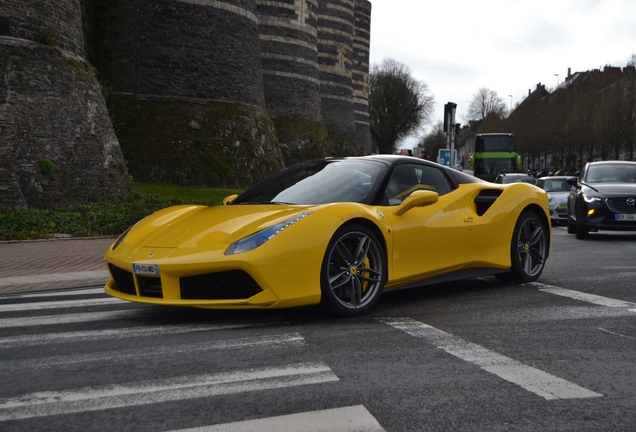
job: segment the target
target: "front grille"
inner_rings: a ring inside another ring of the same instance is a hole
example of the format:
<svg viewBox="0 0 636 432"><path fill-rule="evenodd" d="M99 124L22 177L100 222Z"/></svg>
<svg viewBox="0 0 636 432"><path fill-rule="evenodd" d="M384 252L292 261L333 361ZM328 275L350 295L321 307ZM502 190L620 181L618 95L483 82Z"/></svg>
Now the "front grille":
<svg viewBox="0 0 636 432"><path fill-rule="evenodd" d="M130 272L117 267L112 264L108 264L109 269L117 287L113 287L123 293L133 295L137 295L134 282L133 274Z"/></svg>
<svg viewBox="0 0 636 432"><path fill-rule="evenodd" d="M560 215L567 215L567 210L568 212L567 205L568 204L565 204L561 203L556 206L556 212Z"/></svg>
<svg viewBox="0 0 636 432"><path fill-rule="evenodd" d="M161 282L161 278L157 277L137 276L139 287L140 295L146 297L163 298L163 295Z"/></svg>
<svg viewBox="0 0 636 432"><path fill-rule="evenodd" d="M247 299L263 291L251 276L243 271L234 270L232 271L220 272L188 277L180 278L180 285L181 299L197 299L214 300Z"/></svg>
<svg viewBox="0 0 636 432"><path fill-rule="evenodd" d="M636 197L613 197L606 200L608 206L611 211L615 213L630 214L636 214ZM634 204L630 205L626 202L629 200L634 200Z"/></svg>

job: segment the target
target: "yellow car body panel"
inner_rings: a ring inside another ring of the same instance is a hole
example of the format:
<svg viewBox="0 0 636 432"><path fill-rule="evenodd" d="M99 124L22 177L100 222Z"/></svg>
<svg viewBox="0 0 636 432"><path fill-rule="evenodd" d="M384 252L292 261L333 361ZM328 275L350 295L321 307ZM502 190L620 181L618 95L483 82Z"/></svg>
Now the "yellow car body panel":
<svg viewBox="0 0 636 432"><path fill-rule="evenodd" d="M513 229L523 209L532 208L549 222L548 198L544 191L532 185L521 183L498 185L485 183L462 184L453 192L431 199L430 193L419 195L420 204L403 212L407 199L400 205L375 206L356 203L339 203L316 205L272 205L177 206L162 210L142 220L113 244L104 255L111 277L105 287L106 294L125 300L150 304L224 309L285 308L319 304L321 299L321 270L328 245L337 229L352 221L360 222L373 229L384 243L387 265L386 291L406 286L460 270L474 268L507 269L511 266L511 245ZM181 299L180 279L230 271L241 271L250 276L262 290L247 298L231 299ZM227 255L226 251L231 243L304 212L308 215L250 251ZM132 263L158 266L159 275L145 278L160 278L163 295L159 298L140 295L140 276L132 272ZM484 215L478 215L475 199L483 190L502 191L496 202ZM126 272L135 286L128 292L123 292L113 277L113 270Z"/></svg>

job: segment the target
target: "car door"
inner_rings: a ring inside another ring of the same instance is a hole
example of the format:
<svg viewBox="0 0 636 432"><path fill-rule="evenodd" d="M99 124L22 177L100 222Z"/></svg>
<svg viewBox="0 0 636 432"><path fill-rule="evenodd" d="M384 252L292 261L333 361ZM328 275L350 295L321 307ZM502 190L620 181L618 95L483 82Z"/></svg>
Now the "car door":
<svg viewBox="0 0 636 432"><path fill-rule="evenodd" d="M392 255L388 257L391 278L390 282L402 284L456 269L473 260L473 240L472 225L474 218L474 213L470 208L467 197L459 190L455 188L441 169L431 166L416 164L402 164L395 168L386 187L386 195L389 205L383 208L392 229ZM430 190L438 193L439 197L436 203L421 207L415 207L400 215L394 214L400 203L416 190Z"/></svg>

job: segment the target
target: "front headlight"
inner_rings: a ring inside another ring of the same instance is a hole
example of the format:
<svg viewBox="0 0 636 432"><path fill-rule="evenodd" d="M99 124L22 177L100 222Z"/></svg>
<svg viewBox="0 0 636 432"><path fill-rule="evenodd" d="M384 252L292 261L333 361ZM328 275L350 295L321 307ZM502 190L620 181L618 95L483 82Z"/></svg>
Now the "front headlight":
<svg viewBox="0 0 636 432"><path fill-rule="evenodd" d="M290 226L309 215L312 212L303 212L291 218L250 235L231 244L224 254L229 255L250 251L260 246Z"/></svg>
<svg viewBox="0 0 636 432"><path fill-rule="evenodd" d="M590 196L583 194L583 198L586 202L591 203L600 203L602 202L602 198L598 197Z"/></svg>

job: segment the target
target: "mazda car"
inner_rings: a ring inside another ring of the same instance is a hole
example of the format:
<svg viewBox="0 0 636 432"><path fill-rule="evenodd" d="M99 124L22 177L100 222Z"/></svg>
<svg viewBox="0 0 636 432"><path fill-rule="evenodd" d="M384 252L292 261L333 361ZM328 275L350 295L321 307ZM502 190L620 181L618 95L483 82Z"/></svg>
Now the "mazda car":
<svg viewBox="0 0 636 432"><path fill-rule="evenodd" d="M600 230L623 231L636 231L636 162L626 161L600 161L587 163L579 177L568 178L568 183L574 187L568 198L568 208L567 229L569 234L575 234L578 239L587 238L590 231L595 232Z"/></svg>

